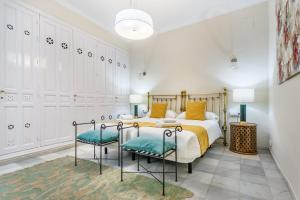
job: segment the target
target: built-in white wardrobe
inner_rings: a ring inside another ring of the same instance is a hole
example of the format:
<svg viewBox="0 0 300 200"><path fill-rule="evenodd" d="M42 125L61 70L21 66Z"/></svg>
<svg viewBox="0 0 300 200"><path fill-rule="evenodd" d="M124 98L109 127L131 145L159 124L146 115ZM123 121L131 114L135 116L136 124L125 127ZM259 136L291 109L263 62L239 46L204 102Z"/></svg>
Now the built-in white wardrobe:
<svg viewBox="0 0 300 200"><path fill-rule="evenodd" d="M52 17L10 1L0 1L0 43L1 47L0 58L0 155L2 155L24 150L68 142L74 140L74 130L72 126L72 121L89 121L94 118L98 122L101 115L114 115L128 113L129 109L128 97L129 93L129 60L127 52L104 42L99 38L94 37L82 31L68 25Z"/></svg>

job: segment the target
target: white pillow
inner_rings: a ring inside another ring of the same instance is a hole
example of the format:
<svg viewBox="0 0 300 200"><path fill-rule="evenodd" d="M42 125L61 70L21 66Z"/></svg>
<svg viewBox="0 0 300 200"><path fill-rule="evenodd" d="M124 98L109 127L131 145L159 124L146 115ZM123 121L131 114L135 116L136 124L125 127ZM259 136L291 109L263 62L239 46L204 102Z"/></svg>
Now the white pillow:
<svg viewBox="0 0 300 200"><path fill-rule="evenodd" d="M186 112L184 112L180 113L177 117L177 119L185 119L186 118L185 115Z"/></svg>
<svg viewBox="0 0 300 200"><path fill-rule="evenodd" d="M123 114L124 115L120 115L120 119L126 120L130 120L135 118L134 117L133 115L129 115Z"/></svg>
<svg viewBox="0 0 300 200"><path fill-rule="evenodd" d="M167 110L165 117L166 118L176 118L177 114L177 113L172 110Z"/></svg>
<svg viewBox="0 0 300 200"><path fill-rule="evenodd" d="M218 121L219 120L219 116L215 113L211 112L206 112L205 115L206 120L214 120Z"/></svg>
<svg viewBox="0 0 300 200"><path fill-rule="evenodd" d="M177 113L171 110L167 110L165 117L166 118L176 118L177 114ZM149 110L149 111L146 115L147 118L150 118L151 112L151 110Z"/></svg>
<svg viewBox="0 0 300 200"><path fill-rule="evenodd" d="M218 115L214 114L216 113L210 112L206 112L205 115L206 120L214 120L218 121L219 119ZM177 117L177 119L184 119L186 118L185 113L187 112L184 112L180 113Z"/></svg>

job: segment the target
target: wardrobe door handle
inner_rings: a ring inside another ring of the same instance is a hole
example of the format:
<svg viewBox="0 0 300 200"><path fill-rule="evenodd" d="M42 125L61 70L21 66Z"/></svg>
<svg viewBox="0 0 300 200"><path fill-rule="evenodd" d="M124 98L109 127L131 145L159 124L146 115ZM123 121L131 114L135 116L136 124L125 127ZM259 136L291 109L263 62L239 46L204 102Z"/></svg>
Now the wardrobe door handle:
<svg viewBox="0 0 300 200"><path fill-rule="evenodd" d="M110 59L108 60L110 64L112 63L112 59Z"/></svg>
<svg viewBox="0 0 300 200"><path fill-rule="evenodd" d="M10 30L13 30L14 29L13 25L9 24L7 24L7 28Z"/></svg>
<svg viewBox="0 0 300 200"><path fill-rule="evenodd" d="M9 126L8 124L8 129L10 130L14 129L14 125L10 124Z"/></svg>
<svg viewBox="0 0 300 200"><path fill-rule="evenodd" d="M26 123L25 126L27 128L29 128L31 126L30 123Z"/></svg>

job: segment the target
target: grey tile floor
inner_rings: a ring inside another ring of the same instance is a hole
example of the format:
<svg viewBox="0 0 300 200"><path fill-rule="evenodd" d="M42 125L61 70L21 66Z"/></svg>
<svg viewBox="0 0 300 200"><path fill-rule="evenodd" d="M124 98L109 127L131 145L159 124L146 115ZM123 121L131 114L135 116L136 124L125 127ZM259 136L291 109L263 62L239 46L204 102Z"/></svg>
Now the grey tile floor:
<svg viewBox="0 0 300 200"><path fill-rule="evenodd" d="M193 164L193 174L188 174L186 165L180 164L178 169L179 177L178 182L174 182L174 176L170 174L167 175L167 181L174 184L184 187L192 191L194 194L193 200L233 200L237 199L242 200L263 200L292 200L287 184L277 167L269 151L267 150L261 150L258 155L251 156L249 155L242 155L231 152L222 145L214 145L206 154L203 158L197 159ZM40 163L68 155L74 156L74 148L68 149L35 157L4 165L0 165L0 175L22 169ZM79 158L93 160L93 148L89 145L80 145L78 152ZM124 164L125 170L136 170L136 162L131 160L130 156L126 155L124 159ZM154 160L149 164L142 158L142 164L151 169L161 170L161 161ZM108 157L113 158L117 158L117 152L114 147L110 147ZM104 164L109 165L113 167L117 167L117 161L111 160L104 160ZM173 164L168 161L167 169L172 170Z"/></svg>

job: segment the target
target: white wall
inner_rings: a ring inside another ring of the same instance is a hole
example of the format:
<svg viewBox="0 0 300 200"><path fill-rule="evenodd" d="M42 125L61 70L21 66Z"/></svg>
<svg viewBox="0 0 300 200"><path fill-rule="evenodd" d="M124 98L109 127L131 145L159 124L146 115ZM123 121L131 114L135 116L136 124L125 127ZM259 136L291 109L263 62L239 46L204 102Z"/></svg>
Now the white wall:
<svg viewBox="0 0 300 200"><path fill-rule="evenodd" d="M258 145L261 147L268 147L269 130L268 129L268 60L268 6L266 2L252 7L214 18L189 26L154 36L147 40L134 43L131 48L131 67L132 65L131 78L132 92L137 93L145 93L149 91L156 93L164 93L177 94L182 90L186 90L191 93L196 93L216 91L220 91L226 86L230 91L229 100L229 112L239 112L239 104L232 103L231 88L256 88L256 102L248 105L247 110L248 121L258 123ZM233 53L238 57L238 70L231 70L230 58ZM147 72L147 76L140 80L138 74L144 70Z"/></svg>
<svg viewBox="0 0 300 200"><path fill-rule="evenodd" d="M269 46L270 52L269 56L270 76L271 76L270 81L270 123L272 148L271 149L272 154L283 174L287 180L297 200L300 199L300 161L299 157L300 153L300 147L299 143L300 139L299 117L300 111L300 75L297 76L278 86L276 59L276 27L275 4L275 0L270 0L269 4L270 34Z"/></svg>

